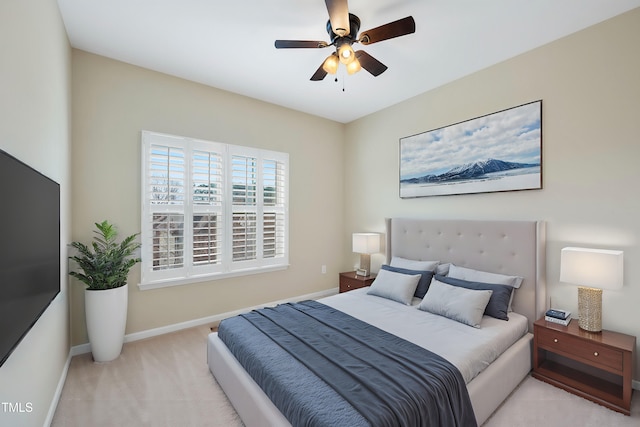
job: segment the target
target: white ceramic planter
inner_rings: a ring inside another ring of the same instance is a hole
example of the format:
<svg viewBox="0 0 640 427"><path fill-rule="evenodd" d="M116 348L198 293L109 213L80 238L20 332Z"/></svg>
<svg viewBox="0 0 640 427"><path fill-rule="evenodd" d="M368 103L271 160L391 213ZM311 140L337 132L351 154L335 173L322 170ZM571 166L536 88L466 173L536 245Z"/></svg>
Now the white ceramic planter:
<svg viewBox="0 0 640 427"><path fill-rule="evenodd" d="M91 290L85 289L85 306L87 330L94 361L99 362L107 362L116 359L121 353L125 332L128 302L128 285L106 290Z"/></svg>

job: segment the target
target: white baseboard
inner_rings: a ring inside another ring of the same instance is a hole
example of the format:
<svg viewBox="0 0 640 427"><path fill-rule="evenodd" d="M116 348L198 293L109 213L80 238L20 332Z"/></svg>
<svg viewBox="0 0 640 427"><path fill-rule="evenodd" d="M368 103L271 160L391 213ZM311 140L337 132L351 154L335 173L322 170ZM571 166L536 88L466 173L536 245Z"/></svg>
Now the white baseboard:
<svg viewBox="0 0 640 427"><path fill-rule="evenodd" d="M51 424L60 399L67 375L71 361L72 356L70 351L56 388L56 390L52 399L49 410L47 416L43 425L45 427L49 427Z"/></svg>
<svg viewBox="0 0 640 427"><path fill-rule="evenodd" d="M219 314L161 327L125 335L124 342L131 342L182 330L211 323L215 323L227 318L259 308L290 302L295 302L305 300L323 298L338 293L338 288L332 289L282 300L276 301ZM70 357L82 354L89 353L91 350L89 342L72 347L70 351Z"/></svg>

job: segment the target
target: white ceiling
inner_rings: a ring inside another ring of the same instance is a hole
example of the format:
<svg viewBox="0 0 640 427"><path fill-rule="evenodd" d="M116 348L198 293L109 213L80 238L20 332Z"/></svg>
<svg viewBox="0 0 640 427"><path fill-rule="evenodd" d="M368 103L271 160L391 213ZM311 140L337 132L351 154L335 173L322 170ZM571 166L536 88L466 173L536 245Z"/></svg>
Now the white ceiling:
<svg viewBox="0 0 640 427"><path fill-rule="evenodd" d="M640 0L349 0L349 10L361 19L361 30L367 30L410 15L416 20L416 33L355 49L365 50L390 68L375 78L365 71L349 76L341 65L337 84L331 74L319 83L308 80L332 49L274 49L275 39L329 40L325 27L328 16L323 0L58 0L71 45L76 48L293 109L345 123L379 110L629 10L640 6Z"/></svg>

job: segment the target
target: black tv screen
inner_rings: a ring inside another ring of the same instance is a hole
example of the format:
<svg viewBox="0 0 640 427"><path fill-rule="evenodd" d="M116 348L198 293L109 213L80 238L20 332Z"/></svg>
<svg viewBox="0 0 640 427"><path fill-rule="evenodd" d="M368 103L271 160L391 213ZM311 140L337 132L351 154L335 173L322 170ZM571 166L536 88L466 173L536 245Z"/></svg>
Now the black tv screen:
<svg viewBox="0 0 640 427"><path fill-rule="evenodd" d="M55 297L60 291L60 185L0 149L0 360L0 366L4 363Z"/></svg>

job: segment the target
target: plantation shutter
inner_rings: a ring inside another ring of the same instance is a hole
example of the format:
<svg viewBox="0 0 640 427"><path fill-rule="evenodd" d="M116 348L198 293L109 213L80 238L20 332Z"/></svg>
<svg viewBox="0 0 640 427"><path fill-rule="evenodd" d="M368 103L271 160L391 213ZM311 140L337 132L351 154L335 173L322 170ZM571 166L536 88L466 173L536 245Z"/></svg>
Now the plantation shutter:
<svg viewBox="0 0 640 427"><path fill-rule="evenodd" d="M285 232L286 186L285 163L281 161L265 159L263 162L263 176L262 187L264 204L263 207L263 254L264 258L280 258L284 257L286 240Z"/></svg>
<svg viewBox="0 0 640 427"><path fill-rule="evenodd" d="M241 274L249 274L275 268L286 268L288 264L288 154L142 131L143 180L142 239L142 289L151 288Z"/></svg>
<svg viewBox="0 0 640 427"><path fill-rule="evenodd" d="M218 265L222 263L222 256L224 240L224 213L222 208L224 199L224 166L222 153L212 151L194 150L193 155L192 180L193 220L193 262L194 266Z"/></svg>
<svg viewBox="0 0 640 427"><path fill-rule="evenodd" d="M147 249L145 254L150 260L150 272L157 278L179 277L183 274L180 270L185 267L185 228L184 223L185 213L186 164L184 150L181 146L178 138L165 136L154 139L154 143L149 144L146 156L148 160L145 165L146 188L144 192L145 198L144 203L147 219L143 222L142 239L142 245Z"/></svg>
<svg viewBox="0 0 640 427"><path fill-rule="evenodd" d="M257 183L258 175L257 158L235 154L231 156L232 174L232 261L235 262L255 260L257 256Z"/></svg>

